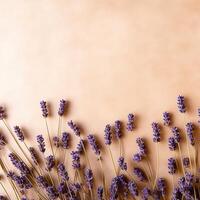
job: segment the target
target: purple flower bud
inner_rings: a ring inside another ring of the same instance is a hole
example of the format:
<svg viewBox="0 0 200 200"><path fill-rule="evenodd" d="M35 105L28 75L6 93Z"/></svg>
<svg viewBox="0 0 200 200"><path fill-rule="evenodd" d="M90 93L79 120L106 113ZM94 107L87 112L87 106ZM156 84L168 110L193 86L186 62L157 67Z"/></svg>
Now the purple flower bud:
<svg viewBox="0 0 200 200"><path fill-rule="evenodd" d="M198 108L198 116L199 118L198 123L200 123L200 108Z"/></svg>
<svg viewBox="0 0 200 200"><path fill-rule="evenodd" d="M69 179L68 172L67 172L65 167L63 163L61 163L56 167L58 168L58 172L61 177L63 181L68 181Z"/></svg>
<svg viewBox="0 0 200 200"><path fill-rule="evenodd" d="M112 135L111 126L108 124L107 124L104 131L105 135L104 133L105 144L107 145L110 145L112 142Z"/></svg>
<svg viewBox="0 0 200 200"><path fill-rule="evenodd" d="M180 96L180 94L177 98L177 103L179 111L179 112L184 113L186 112L185 101L185 100L184 96Z"/></svg>
<svg viewBox="0 0 200 200"><path fill-rule="evenodd" d="M0 134L0 149L2 149L6 144L6 140L4 136L5 135Z"/></svg>
<svg viewBox="0 0 200 200"><path fill-rule="evenodd" d="M111 182L110 189L110 200L117 200L118 196L119 187L119 183L120 181L118 176L117 176L113 178Z"/></svg>
<svg viewBox="0 0 200 200"><path fill-rule="evenodd" d="M48 197L52 200L57 199L59 195L58 192L54 186L48 186L46 189Z"/></svg>
<svg viewBox="0 0 200 200"><path fill-rule="evenodd" d="M160 142L161 138L160 137L160 128L158 123L153 122L152 124L153 136L153 142L157 142L155 143Z"/></svg>
<svg viewBox="0 0 200 200"><path fill-rule="evenodd" d="M92 149L97 156L101 155L100 154L100 150L95 138L95 136L91 134L90 134L87 136L88 140L89 143L92 148Z"/></svg>
<svg viewBox="0 0 200 200"><path fill-rule="evenodd" d="M8 200L7 197L6 197L2 195L0 195L0 200Z"/></svg>
<svg viewBox="0 0 200 200"><path fill-rule="evenodd" d="M60 144L60 140L58 136L54 136L53 138L53 142L56 148L59 148Z"/></svg>
<svg viewBox="0 0 200 200"><path fill-rule="evenodd" d="M80 167L80 155L78 151L73 151L71 152L72 160L72 167L75 169L79 169Z"/></svg>
<svg viewBox="0 0 200 200"><path fill-rule="evenodd" d="M168 173L173 175L174 174L176 173L177 169L176 162L174 158L169 158L168 161Z"/></svg>
<svg viewBox="0 0 200 200"><path fill-rule="evenodd" d="M194 130L194 125L190 122L186 124L186 129L189 140L191 145L195 145Z"/></svg>
<svg viewBox="0 0 200 200"><path fill-rule="evenodd" d="M183 160L183 164L185 168L189 168L190 164L189 158L188 157L184 157Z"/></svg>
<svg viewBox="0 0 200 200"><path fill-rule="evenodd" d="M70 134L66 132L64 132L63 131L61 140L62 142L62 147L65 149L69 149L69 148Z"/></svg>
<svg viewBox="0 0 200 200"><path fill-rule="evenodd" d="M167 126L171 125L171 116L169 112L164 112L163 115L163 121L165 126Z"/></svg>
<svg viewBox="0 0 200 200"><path fill-rule="evenodd" d="M79 143L77 145L76 149L79 153L80 155L83 151L84 140L82 139L80 139Z"/></svg>
<svg viewBox="0 0 200 200"><path fill-rule="evenodd" d="M100 185L97 189L97 199L99 200L103 200L103 187L101 186Z"/></svg>
<svg viewBox="0 0 200 200"><path fill-rule="evenodd" d="M31 158L36 165L38 165L39 161L39 157L38 157L37 153L33 147L29 147L29 151L31 156Z"/></svg>
<svg viewBox="0 0 200 200"><path fill-rule="evenodd" d="M124 159L125 158L121 156L120 158L119 156L118 163L121 170L125 170L126 172L127 168L127 164Z"/></svg>
<svg viewBox="0 0 200 200"><path fill-rule="evenodd" d="M133 161L138 162L142 161L143 157L142 154L138 153L137 153L133 155Z"/></svg>
<svg viewBox="0 0 200 200"><path fill-rule="evenodd" d="M117 120L116 122L115 120L114 131L115 135L117 139L120 139L122 135L122 131L121 128L122 130L122 125L121 121Z"/></svg>
<svg viewBox="0 0 200 200"><path fill-rule="evenodd" d="M148 187L144 187L146 188L143 188L141 192L141 196L142 200L148 200L151 195L151 191Z"/></svg>
<svg viewBox="0 0 200 200"><path fill-rule="evenodd" d="M141 155L145 156L147 152L147 147L146 149L145 143L143 138L138 137L136 140L137 146L138 144L139 150Z"/></svg>
<svg viewBox="0 0 200 200"><path fill-rule="evenodd" d="M172 196L171 200L182 200L182 195L178 187L174 188L172 195Z"/></svg>
<svg viewBox="0 0 200 200"><path fill-rule="evenodd" d="M46 157L46 167L48 171L51 171L54 166L55 166L55 160L53 156L52 155L48 155L50 156Z"/></svg>
<svg viewBox="0 0 200 200"><path fill-rule="evenodd" d="M173 134L174 139L178 144L181 140L180 132L179 128L175 127L174 127L171 129Z"/></svg>
<svg viewBox="0 0 200 200"><path fill-rule="evenodd" d="M59 116L63 116L65 111L66 102L63 98L62 100L61 98L59 106L58 113Z"/></svg>
<svg viewBox="0 0 200 200"><path fill-rule="evenodd" d="M163 178L159 178L157 181L157 188L159 192L160 192L163 197L166 195L166 188L167 190L166 184L166 180Z"/></svg>
<svg viewBox="0 0 200 200"><path fill-rule="evenodd" d="M93 180L94 182L93 178L94 179L92 170L90 169L86 169L85 172L85 177L86 183L89 189L92 189L93 187Z"/></svg>
<svg viewBox="0 0 200 200"><path fill-rule="evenodd" d="M127 125L126 127L128 131L133 131L135 127L134 120L135 122L135 117L131 112L128 116L128 120Z"/></svg>
<svg viewBox="0 0 200 200"><path fill-rule="evenodd" d="M49 184L46 179L42 176L38 176L37 178L36 176L37 185L38 183L39 187L41 187L45 189L49 186Z"/></svg>
<svg viewBox="0 0 200 200"><path fill-rule="evenodd" d="M44 118L48 117L48 112L47 105L46 101L42 101L44 100L40 101L40 108L41 106L42 115Z"/></svg>
<svg viewBox="0 0 200 200"><path fill-rule="evenodd" d="M132 197L134 197L138 196L139 193L138 188L135 182L133 181L129 181L128 186L129 191Z"/></svg>
<svg viewBox="0 0 200 200"><path fill-rule="evenodd" d="M175 151L177 148L177 144L174 138L175 137L169 137L168 140L168 146L171 151Z"/></svg>
<svg viewBox="0 0 200 200"><path fill-rule="evenodd" d="M0 106L0 120L4 120L2 119L6 118L6 115L4 107Z"/></svg>
<svg viewBox="0 0 200 200"><path fill-rule="evenodd" d="M20 141L24 141L24 135L22 131L19 126L14 126L14 132L15 132L17 136Z"/></svg>
<svg viewBox="0 0 200 200"><path fill-rule="evenodd" d="M73 130L73 131L76 136L80 136L80 128L76 125L78 124L75 124L72 120L67 123L71 130Z"/></svg>
<svg viewBox="0 0 200 200"><path fill-rule="evenodd" d="M143 182L147 181L147 177L145 173L144 173L142 169L135 167L133 170L133 174L135 174L139 180Z"/></svg>
<svg viewBox="0 0 200 200"><path fill-rule="evenodd" d="M46 148L45 149L45 144L44 139L42 135L37 135L37 141L39 150L43 153L45 152Z"/></svg>
<svg viewBox="0 0 200 200"><path fill-rule="evenodd" d="M68 189L65 182L60 182L57 188L58 192L61 194L67 194L68 193Z"/></svg>

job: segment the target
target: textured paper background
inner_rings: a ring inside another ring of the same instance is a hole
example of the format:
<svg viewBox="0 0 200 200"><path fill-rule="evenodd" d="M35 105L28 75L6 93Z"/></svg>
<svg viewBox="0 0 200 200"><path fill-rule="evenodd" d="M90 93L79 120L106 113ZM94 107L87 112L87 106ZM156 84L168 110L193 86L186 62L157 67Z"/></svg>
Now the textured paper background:
<svg viewBox="0 0 200 200"><path fill-rule="evenodd" d="M196 111L200 101L200 75L199 71L200 58L199 54L200 50L200 3L196 0L145 0L141 1L135 0L87 0L83 1L61 0L36 1L10 0L6 1L0 0L0 100L1 104L6 105L11 126L17 124L27 128L29 137L33 140L35 135L45 131L43 122L40 116L39 102L42 98L52 103L52 111L56 116L57 102L61 97L71 101L66 120L73 119L84 125L84 132L97 134L102 142L104 125L118 119L125 121L128 113L133 112L137 117L137 128L132 134L126 135L123 141L126 151L126 156L131 166L131 156L136 151L135 138L140 135L150 139L149 145L152 164L155 168L155 147L151 140L151 121L162 122L162 112L166 110L174 113L174 124L182 126L183 118L177 111L176 104L176 96L183 93L188 99L189 111L184 120L197 121ZM164 140L160 145L160 175L167 177L167 159L171 154L168 150L166 141L169 134L168 129L163 129ZM104 165L108 178L112 177L112 166L107 155L103 153ZM51 120L51 129L53 133L57 130L57 116ZM99 168L92 152L91 157L93 167ZM116 143L112 148L115 156L119 155Z"/></svg>

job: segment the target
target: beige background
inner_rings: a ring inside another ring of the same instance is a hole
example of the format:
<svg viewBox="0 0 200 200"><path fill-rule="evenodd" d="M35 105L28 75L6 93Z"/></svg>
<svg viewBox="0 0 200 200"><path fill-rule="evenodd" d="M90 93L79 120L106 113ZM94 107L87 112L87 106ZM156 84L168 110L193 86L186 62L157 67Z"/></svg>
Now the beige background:
<svg viewBox="0 0 200 200"><path fill-rule="evenodd" d="M166 110L174 113L174 121L176 125L182 126L182 116L177 112L176 103L177 94L184 94L188 99L189 111L184 120L197 121L196 111L200 101L200 76L199 72L200 60L200 2L196 0L170 0L166 1L158 0L87 0L83 1L61 0L30 0L26 1L20 0L0 0L0 102L7 107L10 125L18 124L26 128L31 140L38 133L44 132L44 125L40 116L39 101L43 99L48 100L52 105L52 112L56 115L57 104L60 98L68 99L71 103L68 112L67 119L73 119L84 125L85 134L91 132L97 135L102 140L105 123L111 123L117 119L125 121L128 113L133 111L137 116L137 128L135 132L126 136L123 140L126 151L126 157L131 165L131 156L136 151L135 138L140 135L149 138L150 155L154 168L155 164L154 146L151 140L152 131L150 125L152 121L162 122L162 112ZM167 159L169 154L166 141L169 130L163 129L164 141L160 146L160 174L169 178L167 174ZM51 132L57 131L57 115L51 121ZM104 166L107 172L112 169L112 165L104 160ZM117 145L113 145L112 149L115 155L118 155ZM90 159L94 159L93 167L98 166L92 153ZM110 160L108 156L103 153L104 159ZM112 176L112 172L108 174L108 178Z"/></svg>

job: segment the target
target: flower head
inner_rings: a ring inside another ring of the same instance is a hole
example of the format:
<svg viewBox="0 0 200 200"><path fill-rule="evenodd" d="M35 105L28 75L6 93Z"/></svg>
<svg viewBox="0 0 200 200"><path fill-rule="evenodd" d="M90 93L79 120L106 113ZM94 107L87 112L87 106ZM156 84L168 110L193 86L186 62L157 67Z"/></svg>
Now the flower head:
<svg viewBox="0 0 200 200"><path fill-rule="evenodd" d="M62 100L61 98L59 106L58 113L59 116L63 116L65 111L66 102L63 98Z"/></svg>
<svg viewBox="0 0 200 200"><path fill-rule="evenodd" d="M112 142L112 137L111 126L108 124L107 124L104 131L105 135L104 133L105 144L107 145L110 145Z"/></svg>
<svg viewBox="0 0 200 200"><path fill-rule="evenodd" d="M138 162L142 161L143 157L144 156L140 153L135 153L133 156L133 161Z"/></svg>
<svg viewBox="0 0 200 200"><path fill-rule="evenodd" d="M37 141L39 150L43 153L45 152L46 148L45 149L45 144L44 139L42 135L37 135Z"/></svg>
<svg viewBox="0 0 200 200"><path fill-rule="evenodd" d="M80 139L79 143L77 145L76 150L81 154L83 151L84 140L82 139Z"/></svg>
<svg viewBox="0 0 200 200"><path fill-rule="evenodd" d="M4 120L2 119L6 118L6 113L4 107L0 106L0 120Z"/></svg>
<svg viewBox="0 0 200 200"><path fill-rule="evenodd" d="M37 178L36 176L37 185L38 183L39 187L46 188L50 185L49 184L44 176L38 176Z"/></svg>
<svg viewBox="0 0 200 200"><path fill-rule="evenodd" d="M115 120L114 131L115 135L117 139L120 139L122 135L122 130L121 132L122 126L122 125L121 121L117 120L116 122Z"/></svg>
<svg viewBox="0 0 200 200"><path fill-rule="evenodd" d="M89 143L92 148L92 149L97 156L101 155L100 154L100 150L95 138L95 136L91 134L90 134L87 136L88 140Z"/></svg>
<svg viewBox="0 0 200 200"><path fill-rule="evenodd" d="M101 186L100 185L97 189L97 199L99 200L103 200L103 187Z"/></svg>
<svg viewBox="0 0 200 200"><path fill-rule="evenodd" d="M177 98L177 104L179 111L179 112L184 113L186 112L185 101L185 100L184 96L179 95Z"/></svg>
<svg viewBox="0 0 200 200"><path fill-rule="evenodd" d="M17 137L20 141L24 141L24 135L22 131L19 126L14 126L14 132L16 133Z"/></svg>
<svg viewBox="0 0 200 200"><path fill-rule="evenodd" d="M169 158L168 161L168 173L171 174L175 174L177 170L176 162L174 158Z"/></svg>
<svg viewBox="0 0 200 200"><path fill-rule="evenodd" d="M118 163L121 170L125 170L126 172L127 168L127 164L124 159L125 158L121 156L120 158L119 156Z"/></svg>
<svg viewBox="0 0 200 200"><path fill-rule="evenodd" d="M85 178L88 188L91 189L93 188L93 180L94 182L93 178L94 179L92 170L90 169L86 169L85 172Z"/></svg>
<svg viewBox="0 0 200 200"><path fill-rule="evenodd" d="M174 127L171 129L173 134L174 140L177 142L175 143L179 143L181 140L180 132L179 128L175 127Z"/></svg>
<svg viewBox="0 0 200 200"><path fill-rule="evenodd" d="M189 140L191 145L194 145L195 144L194 131L194 124L190 122L186 124L186 129Z"/></svg>
<svg viewBox="0 0 200 200"><path fill-rule="evenodd" d="M46 157L46 166L48 171L51 171L52 169L55 165L55 160L53 156L52 155L48 155L50 156Z"/></svg>
<svg viewBox="0 0 200 200"><path fill-rule="evenodd" d="M62 163L61 163L57 166L58 172L63 181L68 181L69 179L68 172L67 172L64 164Z"/></svg>
<svg viewBox="0 0 200 200"><path fill-rule="evenodd" d="M158 123L153 122L152 124L153 136L153 142L157 142L155 143L160 142L161 139L160 134L160 128Z"/></svg>
<svg viewBox="0 0 200 200"><path fill-rule="evenodd" d="M7 141L6 140L4 136L4 134L3 136L0 132L0 149L1 149L5 146Z"/></svg>
<svg viewBox="0 0 200 200"><path fill-rule="evenodd" d="M129 114L128 115L128 121L126 127L127 130L129 131L133 131L135 127L134 120L135 120L135 116L131 113Z"/></svg>
<svg viewBox="0 0 200 200"><path fill-rule="evenodd" d="M159 178L157 181L157 186L158 190L164 198L165 194L166 196L166 188L167 190L166 185L166 180L163 178Z"/></svg>
<svg viewBox="0 0 200 200"><path fill-rule="evenodd" d="M128 186L129 191L132 197L134 197L138 196L139 192L138 188L135 182L133 181L129 181Z"/></svg>
<svg viewBox="0 0 200 200"><path fill-rule="evenodd" d="M54 136L53 138L53 142L55 147L58 148L60 147L60 138L58 136Z"/></svg>
<svg viewBox="0 0 200 200"><path fill-rule="evenodd" d="M57 199L59 195L58 192L54 186L48 186L46 189L47 194L50 199L52 200Z"/></svg>
<svg viewBox="0 0 200 200"><path fill-rule="evenodd" d="M47 105L46 101L42 100L41 102L40 100L40 105L42 113L42 115L44 118L48 117L48 112Z"/></svg>
<svg viewBox="0 0 200 200"><path fill-rule="evenodd" d="M169 112L164 112L163 115L163 121L165 126L169 126L171 123L171 116Z"/></svg>
<svg viewBox="0 0 200 200"><path fill-rule="evenodd" d="M31 158L36 165L38 165L39 161L39 157L38 157L37 153L33 147L29 147L29 151L31 156Z"/></svg>
<svg viewBox="0 0 200 200"><path fill-rule="evenodd" d="M141 155L146 155L147 151L147 149L145 145L144 139L140 137L139 136L136 140L137 146L138 144L139 150Z"/></svg>
<svg viewBox="0 0 200 200"><path fill-rule="evenodd" d="M62 133L61 144L64 149L69 149L69 148L70 134L66 132L64 132Z"/></svg>
<svg viewBox="0 0 200 200"><path fill-rule="evenodd" d="M73 131L76 136L80 136L80 129L77 124L75 124L72 120L67 123L71 130L73 130Z"/></svg>
<svg viewBox="0 0 200 200"><path fill-rule="evenodd" d="M174 138L175 137L169 137L168 140L168 146L171 151L175 151L177 148L177 144Z"/></svg>
<svg viewBox="0 0 200 200"><path fill-rule="evenodd" d="M135 167L133 170L133 172L139 180L143 182L146 181L147 181L147 177L143 170L139 168Z"/></svg>
<svg viewBox="0 0 200 200"><path fill-rule="evenodd" d="M144 187L141 192L141 194L142 200L148 200L151 195L151 191L148 187Z"/></svg>
<svg viewBox="0 0 200 200"><path fill-rule="evenodd" d="M80 167L80 155L78 151L73 151L71 152L72 160L72 167L75 169L79 169Z"/></svg>
<svg viewBox="0 0 200 200"><path fill-rule="evenodd" d="M178 187L174 188L174 189L172 193L172 197L171 200L182 200L182 195L179 189L179 187Z"/></svg>

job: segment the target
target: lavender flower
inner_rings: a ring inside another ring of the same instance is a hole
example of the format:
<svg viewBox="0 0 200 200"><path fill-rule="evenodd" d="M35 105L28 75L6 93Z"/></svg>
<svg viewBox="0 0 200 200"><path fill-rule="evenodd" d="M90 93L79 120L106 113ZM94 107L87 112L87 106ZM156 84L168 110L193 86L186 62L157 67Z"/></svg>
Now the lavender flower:
<svg viewBox="0 0 200 200"><path fill-rule="evenodd" d="M173 134L174 139L178 144L181 140L180 132L179 128L175 127L174 127L171 129Z"/></svg>
<svg viewBox="0 0 200 200"><path fill-rule="evenodd" d="M119 177L117 176L118 177L114 177L111 182L110 191L110 200L117 200L119 187Z"/></svg>
<svg viewBox="0 0 200 200"><path fill-rule="evenodd" d="M7 197L6 197L2 195L0 195L0 200L7 200Z"/></svg>
<svg viewBox="0 0 200 200"><path fill-rule="evenodd" d="M136 142L139 148L140 154L145 156L147 152L147 149L145 145L144 139L140 137L139 136L136 140Z"/></svg>
<svg viewBox="0 0 200 200"><path fill-rule="evenodd" d="M138 153L137 153L133 155L133 161L138 162L142 161L143 157L142 154Z"/></svg>
<svg viewBox="0 0 200 200"><path fill-rule="evenodd" d="M164 112L163 115L163 121L165 126L169 126L171 123L171 116L169 112Z"/></svg>
<svg viewBox="0 0 200 200"><path fill-rule="evenodd" d="M52 169L55 165L55 160L53 156L52 155L48 155L50 156L46 157L46 166L48 171L51 171Z"/></svg>
<svg viewBox="0 0 200 200"><path fill-rule="evenodd" d="M133 172L137 177L140 181L145 182L143 181L147 181L147 177L145 173L144 173L142 169L135 167L133 170Z"/></svg>
<svg viewBox="0 0 200 200"><path fill-rule="evenodd" d="M45 149L45 144L44 139L42 135L37 135L37 141L39 150L43 153L45 152L46 148Z"/></svg>
<svg viewBox="0 0 200 200"><path fill-rule="evenodd" d="M128 119L127 126L126 127L128 131L133 131L135 127L134 120L135 120L135 116L131 113L128 115Z"/></svg>
<svg viewBox="0 0 200 200"><path fill-rule="evenodd" d="M175 174L177 170L176 162L174 158L169 158L168 161L168 173L171 174Z"/></svg>
<svg viewBox="0 0 200 200"><path fill-rule="evenodd" d="M153 134L153 142L157 142L155 143L160 142L161 138L160 137L160 128L158 123L153 122L152 124Z"/></svg>
<svg viewBox="0 0 200 200"><path fill-rule="evenodd" d="M57 188L58 192L61 194L67 194L68 190L67 186L66 186L65 182L60 182Z"/></svg>
<svg viewBox="0 0 200 200"><path fill-rule="evenodd" d="M48 197L52 200L57 199L59 195L58 192L54 186L48 186L46 189Z"/></svg>
<svg viewBox="0 0 200 200"><path fill-rule="evenodd" d="M134 197L138 196L139 193L138 188L135 182L133 181L129 181L128 186L129 191L132 197Z"/></svg>
<svg viewBox="0 0 200 200"><path fill-rule="evenodd" d="M120 139L122 135L121 131L122 127L121 121L117 120L116 122L115 120L115 124L114 129L115 135L117 139Z"/></svg>
<svg viewBox="0 0 200 200"><path fill-rule="evenodd" d="M67 123L71 130L72 129L73 130L75 135L79 137L80 135L80 128L76 125L78 124L75 124L72 120Z"/></svg>
<svg viewBox="0 0 200 200"><path fill-rule="evenodd" d="M177 148L177 144L174 138L175 137L169 137L168 140L168 146L171 151L175 151Z"/></svg>
<svg viewBox="0 0 200 200"><path fill-rule="evenodd" d="M85 172L85 177L86 183L89 189L92 189L93 187L93 179L94 179L92 170L90 169L86 169Z"/></svg>
<svg viewBox="0 0 200 200"><path fill-rule="evenodd" d="M29 147L29 151L32 159L35 164L38 165L39 161L38 155L37 154L34 148L33 147Z"/></svg>
<svg viewBox="0 0 200 200"><path fill-rule="evenodd" d="M44 118L48 117L48 112L47 105L46 101L42 101L44 100L40 101L40 108L41 106L42 115Z"/></svg>
<svg viewBox="0 0 200 200"><path fill-rule="evenodd" d="M63 131L61 140L62 142L62 147L65 149L69 149L69 148L70 134L66 132L64 132Z"/></svg>
<svg viewBox="0 0 200 200"><path fill-rule="evenodd" d="M41 187L45 189L46 188L50 185L49 184L45 178L46 177L41 176L37 176L39 177L36 177L37 185L38 183L39 187Z"/></svg>
<svg viewBox="0 0 200 200"><path fill-rule="evenodd" d="M4 120L2 119L6 118L6 113L4 107L0 106L0 120Z"/></svg>
<svg viewBox="0 0 200 200"><path fill-rule="evenodd" d="M176 187L173 191L171 200L182 200L182 195L178 187Z"/></svg>
<svg viewBox="0 0 200 200"><path fill-rule="evenodd" d="M89 143L92 148L92 149L97 156L101 155L100 154L100 150L95 138L95 136L91 134L90 134L87 136L88 140Z"/></svg>
<svg viewBox="0 0 200 200"><path fill-rule="evenodd" d="M79 153L80 155L83 151L84 140L82 139L80 139L79 143L77 145L76 149Z"/></svg>
<svg viewBox="0 0 200 200"><path fill-rule="evenodd" d="M59 116L63 116L65 111L66 102L63 98L62 100L61 98L59 106L58 113Z"/></svg>
<svg viewBox="0 0 200 200"><path fill-rule="evenodd" d="M183 160L183 165L185 168L189 168L190 164L189 158L188 157L184 157Z"/></svg>
<svg viewBox="0 0 200 200"><path fill-rule="evenodd" d="M61 177L63 181L68 181L69 179L68 172L67 172L65 167L63 163L61 163L56 167L58 168L58 172Z"/></svg>
<svg viewBox="0 0 200 200"><path fill-rule="evenodd" d="M97 189L97 199L99 200L103 200L103 187L101 186L100 185Z"/></svg>
<svg viewBox="0 0 200 200"><path fill-rule="evenodd" d="M177 98L177 103L179 111L179 112L184 113L186 112L185 101L185 100L184 96L179 95Z"/></svg>
<svg viewBox="0 0 200 200"><path fill-rule="evenodd" d="M190 122L186 124L186 129L189 140L191 145L195 145L194 132L194 125Z"/></svg>
<svg viewBox="0 0 200 200"><path fill-rule="evenodd" d="M141 192L141 196L142 200L148 200L151 195L151 191L148 187L144 187L146 188L143 188Z"/></svg>
<svg viewBox="0 0 200 200"><path fill-rule="evenodd" d="M198 108L198 117L200 118L200 112L200 108ZM200 120L199 118L198 123L200 123Z"/></svg>
<svg viewBox="0 0 200 200"><path fill-rule="evenodd" d="M58 136L54 136L53 138L53 142L56 148L59 148L60 144L60 140Z"/></svg>
<svg viewBox="0 0 200 200"><path fill-rule="evenodd" d="M104 133L105 144L107 145L110 145L112 142L112 137L111 126L108 124L107 124L104 131L105 135Z"/></svg>
<svg viewBox="0 0 200 200"><path fill-rule="evenodd" d="M24 135L22 131L19 126L14 126L14 132L15 132L17 136L20 141L24 141Z"/></svg>
<svg viewBox="0 0 200 200"><path fill-rule="evenodd" d="M125 170L126 172L127 168L127 164L124 159L125 158L121 156L122 157L119 157L118 161L119 167L122 169L120 170Z"/></svg>
<svg viewBox="0 0 200 200"><path fill-rule="evenodd" d="M6 140L4 136L5 135L0 134L0 149L2 149L6 144Z"/></svg>
<svg viewBox="0 0 200 200"><path fill-rule="evenodd" d="M158 190L164 198L165 194L166 196L166 180L163 178L159 178L157 181L157 186Z"/></svg>
<svg viewBox="0 0 200 200"><path fill-rule="evenodd" d="M75 169L79 169L80 167L80 155L78 151L73 151L71 152L72 160L72 167Z"/></svg>

